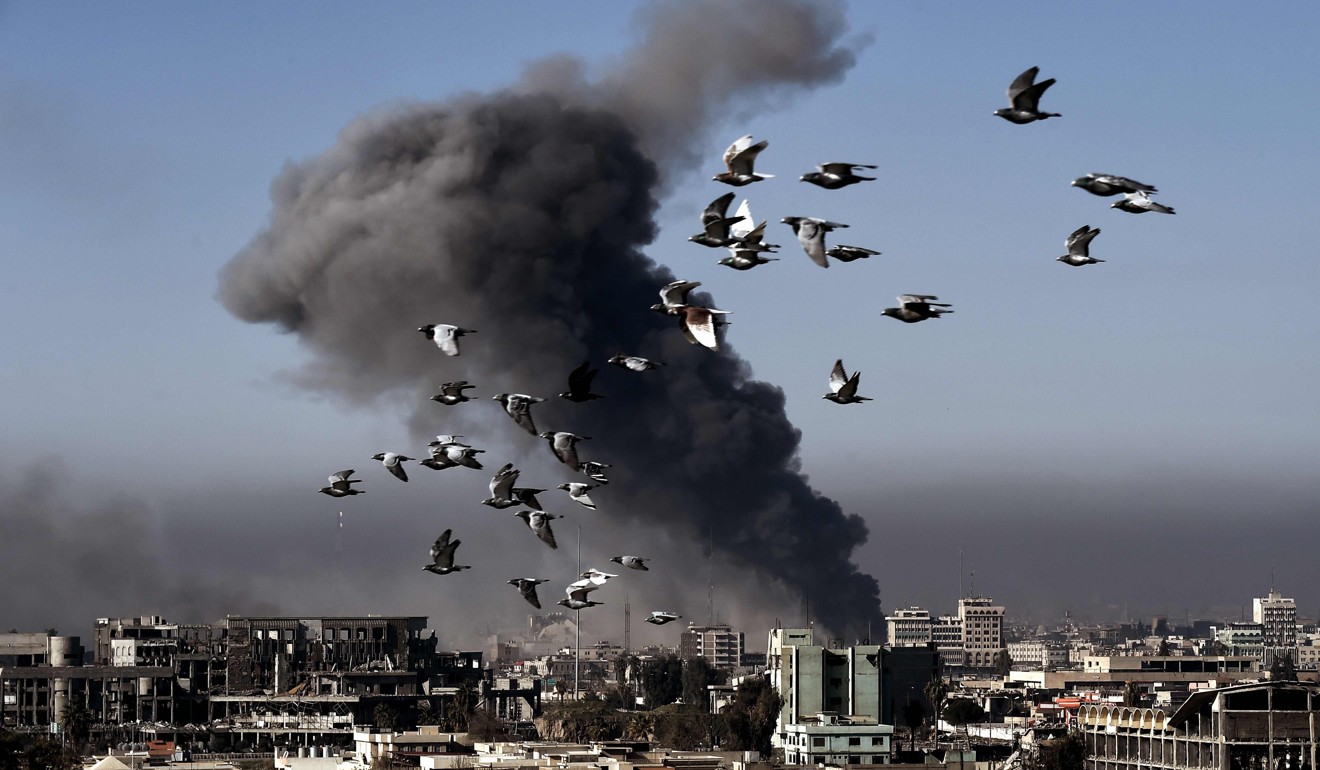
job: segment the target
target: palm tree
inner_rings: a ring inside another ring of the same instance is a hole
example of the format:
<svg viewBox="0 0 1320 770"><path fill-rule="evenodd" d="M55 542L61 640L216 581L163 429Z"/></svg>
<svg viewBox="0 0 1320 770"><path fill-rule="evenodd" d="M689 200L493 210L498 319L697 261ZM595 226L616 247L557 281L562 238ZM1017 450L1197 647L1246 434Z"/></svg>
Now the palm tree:
<svg viewBox="0 0 1320 770"><path fill-rule="evenodd" d="M942 712L942 707L948 692L948 686L942 677L937 675L928 682L923 689L923 693L932 707L932 726L934 734L938 739L938 728L939 716Z"/></svg>

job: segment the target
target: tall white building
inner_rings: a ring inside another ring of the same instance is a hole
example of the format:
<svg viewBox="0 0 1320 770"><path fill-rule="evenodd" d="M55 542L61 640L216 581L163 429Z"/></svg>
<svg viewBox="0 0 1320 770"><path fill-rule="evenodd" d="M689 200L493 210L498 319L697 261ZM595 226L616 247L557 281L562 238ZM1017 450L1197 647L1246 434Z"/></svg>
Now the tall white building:
<svg viewBox="0 0 1320 770"><path fill-rule="evenodd" d="M1260 624L1263 629L1263 640L1267 653L1267 657L1272 657L1271 650L1282 648L1292 652L1298 644L1297 625L1297 607L1294 599L1282 597L1272 586L1267 598L1253 598L1253 621Z"/></svg>
<svg viewBox="0 0 1320 770"><path fill-rule="evenodd" d="M894 615L887 616L887 644L892 647L924 647L932 642L932 621L929 611L918 607L910 607L897 610Z"/></svg>

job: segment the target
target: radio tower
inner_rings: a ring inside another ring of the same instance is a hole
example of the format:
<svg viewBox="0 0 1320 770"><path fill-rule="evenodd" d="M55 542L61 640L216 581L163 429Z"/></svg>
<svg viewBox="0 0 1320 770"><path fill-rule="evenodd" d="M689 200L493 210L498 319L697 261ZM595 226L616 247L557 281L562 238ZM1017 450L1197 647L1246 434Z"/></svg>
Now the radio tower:
<svg viewBox="0 0 1320 770"><path fill-rule="evenodd" d="M631 649L630 614L630 602L626 593L624 608L624 654L629 656Z"/></svg>

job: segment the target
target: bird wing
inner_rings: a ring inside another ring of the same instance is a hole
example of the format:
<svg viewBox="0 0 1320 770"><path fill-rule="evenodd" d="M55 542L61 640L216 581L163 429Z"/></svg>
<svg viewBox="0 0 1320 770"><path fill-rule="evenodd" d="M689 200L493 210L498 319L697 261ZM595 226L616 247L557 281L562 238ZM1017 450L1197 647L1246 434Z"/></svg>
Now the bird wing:
<svg viewBox="0 0 1320 770"><path fill-rule="evenodd" d="M854 398L859 384L860 372L854 372L852 376L844 383L838 391L838 395L845 400L850 400Z"/></svg>
<svg viewBox="0 0 1320 770"><path fill-rule="evenodd" d="M496 472L489 485L491 496L497 500L505 500L510 499L513 485L521 472L514 468L510 462Z"/></svg>
<svg viewBox="0 0 1320 770"><path fill-rule="evenodd" d="M736 216L740 218L738 221L730 223L729 228L730 235L736 238L745 240L755 229L753 226L754 219L751 213L748 200L744 199L740 204L736 212ZM763 233L764 227L764 223L760 227Z"/></svg>
<svg viewBox="0 0 1320 770"><path fill-rule="evenodd" d="M534 522L533 528L539 539L540 539L552 548L557 548L557 544L555 538L550 522L551 520L549 516L543 512L538 512L530 518Z"/></svg>
<svg viewBox="0 0 1320 770"><path fill-rule="evenodd" d="M437 346L445 353L450 356L455 356L459 355L458 335L457 334L458 328L454 326L446 324L436 326L434 340Z"/></svg>
<svg viewBox="0 0 1320 770"><path fill-rule="evenodd" d="M692 289L701 285L701 282L678 280L670 283L665 286L659 291L659 295L662 301L665 306L680 305L686 304L686 299L688 294Z"/></svg>
<svg viewBox="0 0 1320 770"><path fill-rule="evenodd" d="M1124 177L1113 175L1097 175L1095 180L1106 184L1124 189L1130 192L1140 193L1158 192L1155 187Z"/></svg>
<svg viewBox="0 0 1320 770"><path fill-rule="evenodd" d="M435 541L430 550L433 561L437 566L446 567L452 567L454 551L461 541L450 542L451 533L451 529L446 529Z"/></svg>
<svg viewBox="0 0 1320 770"><path fill-rule="evenodd" d="M730 192L712 201L704 210L701 217L703 227L714 221L724 220L727 216L727 211L729 206L736 195L736 192Z"/></svg>
<svg viewBox="0 0 1320 770"><path fill-rule="evenodd" d="M905 294L897 298L901 305L905 307L911 305L922 304L920 305L928 304L928 300L935 300L939 298L934 295L927 295Z"/></svg>
<svg viewBox="0 0 1320 770"><path fill-rule="evenodd" d="M1099 228L1091 229L1088 225L1084 225L1069 236L1066 242L1068 253L1083 257L1088 256L1089 244L1094 237L1100 232Z"/></svg>
<svg viewBox="0 0 1320 770"><path fill-rule="evenodd" d="M514 488L512 491L513 496L521 503L537 510L543 510L543 506L538 501L537 494L546 490L527 488Z"/></svg>
<svg viewBox="0 0 1320 770"><path fill-rule="evenodd" d="M520 592L525 599L535 607L540 609L541 605L537 595L536 588L538 581L528 580L521 580L518 584Z"/></svg>
<svg viewBox="0 0 1320 770"><path fill-rule="evenodd" d="M874 169L878 167L874 165L835 162L820 164L819 168L822 173L839 176L850 176L853 170L861 168Z"/></svg>
<svg viewBox="0 0 1320 770"><path fill-rule="evenodd" d="M1009 102L1017 108L1016 102L1019 95L1031 87L1040 67L1031 67L1015 78L1009 86L1007 92Z"/></svg>
<svg viewBox="0 0 1320 770"><path fill-rule="evenodd" d="M339 471L331 475L328 479L332 487L337 488L347 489L350 484L355 483L359 483L361 479L348 479L355 471L352 469L348 469Z"/></svg>
<svg viewBox="0 0 1320 770"><path fill-rule="evenodd" d="M829 268L825 253L824 239L825 230L821 228L817 220L803 219L798 228L798 236L799 242L813 262L824 268Z"/></svg>
<svg viewBox="0 0 1320 770"><path fill-rule="evenodd" d="M576 470L581 468L575 446L578 437L573 434L561 432L556 433L552 441L552 450L560 461Z"/></svg>
<svg viewBox="0 0 1320 770"><path fill-rule="evenodd" d="M583 588L575 590L571 585L566 591L570 600L574 602L588 602L587 595L592 588Z"/></svg>
<svg viewBox="0 0 1320 770"><path fill-rule="evenodd" d="M838 393L847 381L847 375L842 363L841 359L838 359L831 371L829 379L829 385L831 392Z"/></svg>
<svg viewBox="0 0 1320 770"><path fill-rule="evenodd" d="M715 332L714 315L709 308L687 307L683 314L683 327L689 338L697 343L714 350L718 350L718 343Z"/></svg>
<svg viewBox="0 0 1320 770"><path fill-rule="evenodd" d="M506 410L512 419L521 427L534 435L539 434L536 429L530 412L531 402L521 399L510 398Z"/></svg>
<svg viewBox="0 0 1320 770"><path fill-rule="evenodd" d="M393 464L387 463L385 465L386 469L394 476L402 481L409 481L405 470L401 462L402 458L397 458Z"/></svg>
<svg viewBox="0 0 1320 770"><path fill-rule="evenodd" d="M768 141L764 140L755 144L750 144L751 136L749 135L739 140L725 152L725 160L730 172L740 176L750 176L754 174L754 163L757 155L768 146ZM739 147L740 143L749 143Z"/></svg>
<svg viewBox="0 0 1320 770"><path fill-rule="evenodd" d="M1056 81L1052 78L1031 85L1019 92L1011 98L1012 105L1015 110L1030 112L1037 112L1040 98L1046 89L1053 85Z"/></svg>
<svg viewBox="0 0 1320 770"><path fill-rule="evenodd" d="M590 392L592 382L599 370L590 368L590 361L585 361L569 373L569 391L574 394L580 394L584 395Z"/></svg>

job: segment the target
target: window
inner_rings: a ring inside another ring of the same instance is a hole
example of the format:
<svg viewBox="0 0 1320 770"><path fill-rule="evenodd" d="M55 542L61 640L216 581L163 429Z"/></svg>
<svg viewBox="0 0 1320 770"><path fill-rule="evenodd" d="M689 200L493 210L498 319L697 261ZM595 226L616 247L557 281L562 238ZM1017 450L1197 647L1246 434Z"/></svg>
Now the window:
<svg viewBox="0 0 1320 770"><path fill-rule="evenodd" d="M860 764L861 757L857 756L849 756L847 760L847 764Z"/></svg>
<svg viewBox="0 0 1320 770"><path fill-rule="evenodd" d="M823 747L825 744L825 739L822 737L813 737L812 740L812 747Z"/></svg>
<svg viewBox="0 0 1320 770"><path fill-rule="evenodd" d="M861 741L859 737L848 737L848 746L860 746Z"/></svg>

